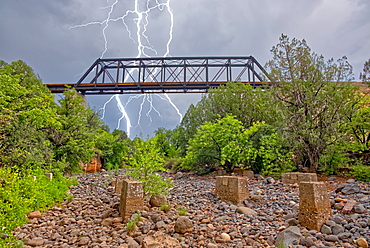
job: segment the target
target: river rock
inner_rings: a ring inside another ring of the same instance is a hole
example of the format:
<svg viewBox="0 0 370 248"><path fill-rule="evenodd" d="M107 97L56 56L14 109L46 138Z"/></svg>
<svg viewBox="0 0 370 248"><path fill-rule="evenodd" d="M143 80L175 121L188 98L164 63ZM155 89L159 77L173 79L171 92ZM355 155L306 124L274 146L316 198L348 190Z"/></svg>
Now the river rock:
<svg viewBox="0 0 370 248"><path fill-rule="evenodd" d="M320 233L327 234L332 234L332 232L331 228L327 225L324 225L322 226L320 231L322 232Z"/></svg>
<svg viewBox="0 0 370 248"><path fill-rule="evenodd" d="M276 240L276 246L278 247L282 246L287 247L292 246L298 244L299 241L302 237L300 230L297 226L293 226L289 227L278 234Z"/></svg>
<svg viewBox="0 0 370 248"><path fill-rule="evenodd" d="M168 248L177 247L181 247L180 242L176 239L168 235L161 232L157 232L152 235L148 236L147 236L143 239L142 246L144 248L149 248L164 247Z"/></svg>
<svg viewBox="0 0 370 248"><path fill-rule="evenodd" d="M175 232L185 234L183 233L191 232L194 228L192 223L188 217L184 216L179 216L181 217L178 217L175 223L175 224L174 228Z"/></svg>
<svg viewBox="0 0 370 248"><path fill-rule="evenodd" d="M356 240L356 244L360 247L364 248L368 248L369 246L367 240L363 238L360 238Z"/></svg>
<svg viewBox="0 0 370 248"><path fill-rule="evenodd" d="M161 194L156 194L152 196L151 197L149 202L152 207L160 207L162 205L168 204L167 197L165 195Z"/></svg>
<svg viewBox="0 0 370 248"><path fill-rule="evenodd" d="M32 211L34 212L27 213L27 216L29 219L40 218L42 217L42 215L40 211Z"/></svg>
<svg viewBox="0 0 370 248"><path fill-rule="evenodd" d="M356 204L354 207L354 211L357 213L362 213L366 212L366 209L363 204Z"/></svg>
<svg viewBox="0 0 370 248"><path fill-rule="evenodd" d="M26 241L26 245L32 246L33 247L40 246L44 245L45 241L44 239L40 238L33 238L35 239L31 239Z"/></svg>
<svg viewBox="0 0 370 248"><path fill-rule="evenodd" d="M221 233L220 238L225 241L230 241L231 239L230 235L226 233Z"/></svg>
<svg viewBox="0 0 370 248"><path fill-rule="evenodd" d="M239 207L234 211L237 213L243 214L246 215L254 215L252 216L258 215L258 213L250 208L246 207Z"/></svg>
<svg viewBox="0 0 370 248"><path fill-rule="evenodd" d="M335 225L331 227L332 233L333 235L337 235L344 232L344 227L339 225Z"/></svg>

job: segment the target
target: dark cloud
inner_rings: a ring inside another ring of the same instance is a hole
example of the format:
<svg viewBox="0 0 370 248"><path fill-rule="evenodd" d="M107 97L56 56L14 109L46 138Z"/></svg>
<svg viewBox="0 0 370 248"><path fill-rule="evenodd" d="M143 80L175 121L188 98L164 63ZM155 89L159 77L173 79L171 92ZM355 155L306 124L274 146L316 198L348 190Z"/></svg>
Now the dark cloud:
<svg viewBox="0 0 370 248"><path fill-rule="evenodd" d="M170 47L172 56L221 55L254 55L262 65L270 59L270 48L277 43L279 36L284 33L293 38L306 39L312 50L329 58L338 58L346 54L350 62L354 67L354 72L357 79L365 61L370 58L370 2L366 0L236 0L229 1L220 0L170 0L174 16L173 40ZM104 49L103 25L92 25L77 29L68 29L72 26L95 21L105 21L110 8L105 8L114 0L105 1L66 0L60 1L38 0L29 1L23 0L2 0L0 4L0 59L9 62L20 59L30 64L46 83L63 82L75 82L85 68L89 67L102 53ZM151 126L147 126L149 121L144 112L142 128L136 127L137 113L140 100L128 106L128 111L133 120L133 133L150 134L158 127L174 128L178 122L178 117L175 110L166 102L160 101L154 97L162 118L153 111ZM135 57L137 53L137 44L130 39L125 27L121 21L115 21L106 30L108 49L104 57ZM150 42L159 54L146 50L152 56L160 56L165 53L167 40L169 36L169 13L165 9L161 11L157 9L148 16L149 23L147 33ZM171 95L171 97L184 114L190 103L199 101L200 95ZM128 9L134 9L134 0L120 0L111 15L115 19ZM109 104L109 115L104 120L114 129L119 115L114 103ZM103 103L110 96L88 96L88 103L97 109L101 108ZM131 37L136 39L134 14L125 19L133 32ZM140 8L144 7L146 1L140 1ZM125 130L125 122L120 127ZM129 96L121 96L123 100Z"/></svg>

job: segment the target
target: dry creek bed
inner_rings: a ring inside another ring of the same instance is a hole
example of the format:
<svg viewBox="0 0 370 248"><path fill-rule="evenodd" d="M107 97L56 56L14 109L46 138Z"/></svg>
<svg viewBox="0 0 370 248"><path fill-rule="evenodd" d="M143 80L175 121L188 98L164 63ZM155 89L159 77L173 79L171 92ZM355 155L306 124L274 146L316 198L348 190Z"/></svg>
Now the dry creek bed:
<svg viewBox="0 0 370 248"><path fill-rule="evenodd" d="M16 229L15 234L20 240L24 240L26 247L146 247L143 241L149 236L159 233L168 241L176 240L176 247L275 247L276 238L279 233L290 226L296 226L300 236L292 243L292 247L359 247L354 241L361 238L370 243L370 183L358 182L351 180L347 182L326 181L329 189L333 189L329 194L332 204L333 216L325 224L320 232L307 230L299 225L297 218L299 202L297 185L285 185L280 180L259 177L247 180L251 198L245 201L243 205L256 211L257 215L248 215L236 213L237 206L214 197L215 177L211 175L205 176L199 176L190 173L170 174L164 174L165 177L172 177L174 185L168 197L169 204L173 207L167 214L156 207L151 208L146 202L145 211L141 212L142 219L133 233L127 233L126 225L120 218L118 209L120 196L114 193L114 188L111 184L115 177L114 172L103 172L95 174L78 175L79 185L71 187L70 192L74 197L72 201L63 203L44 212L40 218L34 218L27 224ZM181 207L185 207L193 227L192 231L182 234L174 232L174 223L179 216L177 210ZM340 204L335 204L335 199L356 200L357 203L353 211L347 214L342 214Z"/></svg>

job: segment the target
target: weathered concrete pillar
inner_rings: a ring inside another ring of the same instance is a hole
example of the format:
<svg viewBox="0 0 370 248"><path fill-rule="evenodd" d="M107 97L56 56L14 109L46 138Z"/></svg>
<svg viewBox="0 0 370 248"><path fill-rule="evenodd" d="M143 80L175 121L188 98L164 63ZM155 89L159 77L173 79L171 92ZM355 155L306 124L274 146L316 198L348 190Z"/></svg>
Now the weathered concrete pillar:
<svg viewBox="0 0 370 248"><path fill-rule="evenodd" d="M317 182L317 174L315 173L304 173L294 172L290 172L288 173L282 173L282 182L286 184L293 184L301 182Z"/></svg>
<svg viewBox="0 0 370 248"><path fill-rule="evenodd" d="M220 197L222 201L229 201L236 205L239 204L243 203L243 201L249 198L249 193L248 189L247 180L245 177L233 176L220 176L216 177L216 184L215 195L216 197Z"/></svg>
<svg viewBox="0 0 370 248"><path fill-rule="evenodd" d="M254 176L254 172L251 170L247 170L239 168L235 168L237 169L234 169L234 173L248 178L253 178Z"/></svg>
<svg viewBox="0 0 370 248"><path fill-rule="evenodd" d="M328 192L326 186L324 182L300 182L299 187L299 195L300 199L298 219L301 225L311 230L315 230L320 231L322 225L332 216L331 205L329 199Z"/></svg>
<svg viewBox="0 0 370 248"><path fill-rule="evenodd" d="M138 181L131 181L127 179L126 178L123 182L120 202L119 209L121 216L124 220L128 218L138 210L140 210L140 211L144 209L143 188L142 183Z"/></svg>
<svg viewBox="0 0 370 248"><path fill-rule="evenodd" d="M126 177L122 175L120 175L116 177L115 184L114 183L115 189L115 193L117 194L121 194L122 189L123 185L123 181L124 181Z"/></svg>

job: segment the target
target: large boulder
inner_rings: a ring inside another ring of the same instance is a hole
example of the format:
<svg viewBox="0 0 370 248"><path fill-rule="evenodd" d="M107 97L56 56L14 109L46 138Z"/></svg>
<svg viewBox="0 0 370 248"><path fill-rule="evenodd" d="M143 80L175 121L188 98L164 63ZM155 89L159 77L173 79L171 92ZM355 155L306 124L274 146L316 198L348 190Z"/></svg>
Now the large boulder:
<svg viewBox="0 0 370 248"><path fill-rule="evenodd" d="M167 197L165 195L161 194L156 194L152 196L151 197L149 203L152 207L158 207L162 205L164 205L168 203L167 201Z"/></svg>
<svg viewBox="0 0 370 248"><path fill-rule="evenodd" d="M302 237L299 227L295 226L290 226L278 234L276 240L276 246L279 247L287 247L297 245Z"/></svg>
<svg viewBox="0 0 370 248"><path fill-rule="evenodd" d="M193 225L191 221L188 217L184 216L181 216L176 220L174 228L175 232L185 234L183 233L190 232L194 229Z"/></svg>
<svg viewBox="0 0 370 248"><path fill-rule="evenodd" d="M157 232L153 234L153 235L145 237L142 243L142 247L145 248L157 248L166 247L170 248L175 247L181 247L181 246L178 240L168 235L161 232Z"/></svg>

